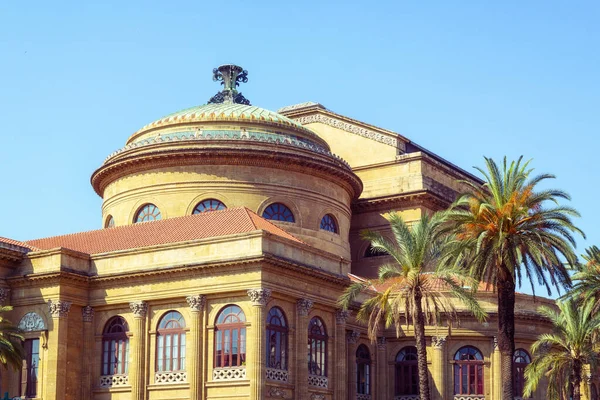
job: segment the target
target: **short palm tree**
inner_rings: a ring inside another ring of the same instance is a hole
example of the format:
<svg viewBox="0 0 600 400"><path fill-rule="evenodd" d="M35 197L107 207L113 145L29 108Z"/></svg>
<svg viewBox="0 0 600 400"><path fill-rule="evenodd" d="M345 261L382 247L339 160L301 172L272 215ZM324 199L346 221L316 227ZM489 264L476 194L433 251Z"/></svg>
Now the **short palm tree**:
<svg viewBox="0 0 600 400"><path fill-rule="evenodd" d="M507 166L506 157L501 169L491 158L485 158L487 170L477 168L485 178L484 186L466 181L470 191L459 198L448 213L449 229L457 236L456 255L474 279L493 285L497 292L498 306L498 345L500 353L502 377L502 400L513 400L513 375L515 290L517 283L520 287L523 280L536 281L544 285L551 295L551 285L558 289L569 286L571 282L565 263L575 265L577 258L573 250L575 246L574 233L584 234L572 223L571 218L580 215L572 208L559 205L559 199L571 199L564 191L552 189L540 190L536 186L541 182L555 177L549 174L533 176L527 162L523 163L521 158Z"/></svg>
<svg viewBox="0 0 600 400"><path fill-rule="evenodd" d="M20 330L1 315L12 310L12 306L0 306L0 363L4 366L10 366L17 370L21 369L25 354L23 344L24 337L20 334Z"/></svg>
<svg viewBox="0 0 600 400"><path fill-rule="evenodd" d="M571 398L575 400L580 400L581 394L581 385L584 365L589 365L593 372L598 365L598 355L594 339L600 328L600 317L594 315L593 310L594 304L590 302L582 304L573 300L569 299L564 301L557 301L558 311L548 307L540 307L539 312L550 320L554 326L553 333L541 334L531 348L533 355L532 363L525 368L525 379L524 398L530 397L532 393L538 386L542 377L546 377L548 381L547 399L552 400L563 398Z"/></svg>
<svg viewBox="0 0 600 400"><path fill-rule="evenodd" d="M390 224L394 237L392 242L377 232L363 231L363 238L369 240L374 251L387 253L394 259L393 263L379 267L379 282L368 281L352 284L339 299L340 305L346 309L354 303L361 293L367 292L372 296L362 303L357 314L357 319L368 324L369 339L375 340L379 328L382 323L387 327L394 325L399 335L403 322L412 323L417 351L420 399L430 400L429 381L427 367L425 325L437 323L441 314L454 315L455 309L448 291L468 306L481 321L487 316L468 290L463 289L464 285L470 283L469 279L457 274L458 269L438 267L444 263L446 244L452 242L439 230L443 225L443 214L435 214L431 217L425 214L412 227L408 226L398 214L392 213L386 216ZM372 290L379 286L382 290Z"/></svg>
<svg viewBox="0 0 600 400"><path fill-rule="evenodd" d="M600 249L595 246L586 249L586 253L581 257L586 261L583 263L579 263L573 266L574 273L572 277L574 284L572 290L568 293L568 297L578 300L590 301L594 303L594 312L600 311Z"/></svg>

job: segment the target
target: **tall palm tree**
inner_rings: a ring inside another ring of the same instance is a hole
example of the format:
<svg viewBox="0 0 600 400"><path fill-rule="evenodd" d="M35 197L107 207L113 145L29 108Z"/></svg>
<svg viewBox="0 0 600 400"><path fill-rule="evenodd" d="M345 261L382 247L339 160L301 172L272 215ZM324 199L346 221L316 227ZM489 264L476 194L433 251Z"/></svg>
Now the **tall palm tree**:
<svg viewBox="0 0 600 400"><path fill-rule="evenodd" d="M22 368L23 361L25 354L23 343L24 337L20 334L20 330L8 320L1 315L12 310L12 306L0 306L0 363L4 366L10 366L17 370Z"/></svg>
<svg viewBox="0 0 600 400"><path fill-rule="evenodd" d="M379 282L368 281L355 283L348 287L339 300L340 305L346 309L363 293L367 292L372 296L361 304L356 318L368 324L369 339L375 340L379 328L382 323L387 327L394 325L398 335L402 328L403 320L407 325L412 322L417 351L420 399L430 400L429 381L427 367L425 325L437 323L441 314L455 315L456 311L448 292L450 292L466 305L481 320L485 319L486 315L471 293L462 288L472 280L456 273L462 271L451 268L438 268L444 263L446 244L452 242L439 230L443 225L443 214L425 215L410 228L397 213L392 213L387 216L395 241L390 241L379 233L368 231L362 233L363 238L369 240L374 251L389 254L395 261L379 267ZM373 291L374 286L382 289Z"/></svg>
<svg viewBox="0 0 600 400"><path fill-rule="evenodd" d="M582 257L586 263L578 263L572 267L575 272L571 278L574 282L573 288L567 295L571 298L580 300L590 301L594 303L594 312L600 311L600 250L596 245L586 249L586 253Z"/></svg>
<svg viewBox="0 0 600 400"><path fill-rule="evenodd" d="M491 158L485 158L487 170L477 168L486 179L483 186L470 182L464 182L469 188L470 192L463 195L457 200L449 212L450 228L457 238L456 253L474 279L493 285L497 291L498 307L498 345L501 355L502 387L502 400L512 400L514 395L512 378L513 374L515 289L517 284L521 286L522 280L536 281L545 286L550 295L552 285L560 291L561 287L568 287L571 283L565 263L575 265L577 259L573 250L575 246L574 233L584 234L572 222L571 218L579 215L575 209L558 204L560 199L571 199L564 191L552 189L538 190L537 184L556 177L549 174L533 176L527 162L523 163L521 158L507 166L506 157L501 169Z"/></svg>
<svg viewBox="0 0 600 400"><path fill-rule="evenodd" d="M526 383L524 389L524 398L530 397L532 393L538 386L542 377L547 377L548 381L547 399L551 400L570 397L574 400L580 400L581 392L581 385L584 365L589 365L593 372L598 365L598 354L593 339L600 328L600 317L593 314L594 303L588 302L583 304L569 299L564 301L557 301L558 311L548 307L540 307L539 312L550 320L554 326L553 332L540 335L538 339L532 346L533 358L531 364L526 367L525 372Z"/></svg>

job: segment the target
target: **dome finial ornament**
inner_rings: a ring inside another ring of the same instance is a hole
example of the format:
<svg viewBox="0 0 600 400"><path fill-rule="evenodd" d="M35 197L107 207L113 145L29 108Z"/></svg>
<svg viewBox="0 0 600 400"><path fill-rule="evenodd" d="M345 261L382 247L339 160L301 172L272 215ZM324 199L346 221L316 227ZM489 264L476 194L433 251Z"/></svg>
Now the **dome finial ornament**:
<svg viewBox="0 0 600 400"><path fill-rule="evenodd" d="M240 83L246 83L248 80L248 72L239 66L231 64L225 64L213 69L213 81L221 81L221 83L224 87L222 91L218 93L209 100L208 103L232 103L250 105L249 100L244 97L241 92L236 91Z"/></svg>

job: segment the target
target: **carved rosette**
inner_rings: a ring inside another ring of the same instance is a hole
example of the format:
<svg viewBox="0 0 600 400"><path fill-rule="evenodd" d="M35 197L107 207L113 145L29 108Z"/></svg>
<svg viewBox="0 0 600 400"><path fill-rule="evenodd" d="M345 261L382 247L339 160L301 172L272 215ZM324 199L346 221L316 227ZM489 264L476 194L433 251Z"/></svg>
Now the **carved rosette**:
<svg viewBox="0 0 600 400"><path fill-rule="evenodd" d="M442 349L445 344L447 340L447 337L445 336L433 336L431 339L432 346L437 349Z"/></svg>
<svg viewBox="0 0 600 400"><path fill-rule="evenodd" d="M351 330L353 331L348 331L346 334L346 339L349 344L356 344L360 336L360 332L355 330Z"/></svg>
<svg viewBox="0 0 600 400"><path fill-rule="evenodd" d="M343 310L339 309L341 310L336 310L336 314L335 315L337 324L345 324L350 315L350 312L347 310Z"/></svg>
<svg viewBox="0 0 600 400"><path fill-rule="evenodd" d="M377 348L380 350L384 350L386 349L387 341L385 337L377 337Z"/></svg>
<svg viewBox="0 0 600 400"><path fill-rule="evenodd" d="M89 305L82 308L82 313L83 321L86 322L91 322L93 321L94 313L94 309L90 306Z"/></svg>
<svg viewBox="0 0 600 400"><path fill-rule="evenodd" d="M301 299L297 300L297 311L300 316L308 316L309 313L313 306L313 301L305 298Z"/></svg>
<svg viewBox="0 0 600 400"><path fill-rule="evenodd" d="M253 305L258 306L265 306L269 300L271 296L271 290L266 288L257 288L253 289L248 289L247 294L250 298Z"/></svg>
<svg viewBox="0 0 600 400"><path fill-rule="evenodd" d="M206 296L202 295L191 295L193 296L188 296L187 295L186 300L190 308L193 312L199 312L203 311L206 303Z"/></svg>
<svg viewBox="0 0 600 400"><path fill-rule="evenodd" d="M142 318L146 316L147 311L148 307L147 303L143 301L135 301L129 303L130 307L131 310L134 315L134 317L138 318Z"/></svg>
<svg viewBox="0 0 600 400"><path fill-rule="evenodd" d="M6 288L0 288L0 304L4 304L8 299L9 297L9 293L10 289Z"/></svg>
<svg viewBox="0 0 600 400"><path fill-rule="evenodd" d="M49 300L48 302L49 312L53 318L62 318L67 316L71 306L71 302L58 300L57 301Z"/></svg>

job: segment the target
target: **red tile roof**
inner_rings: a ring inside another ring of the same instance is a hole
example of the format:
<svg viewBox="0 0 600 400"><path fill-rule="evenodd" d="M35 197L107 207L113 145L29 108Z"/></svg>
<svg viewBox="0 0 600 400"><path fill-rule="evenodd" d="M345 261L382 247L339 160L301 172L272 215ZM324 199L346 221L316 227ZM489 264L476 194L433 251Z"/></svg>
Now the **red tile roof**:
<svg viewBox="0 0 600 400"><path fill-rule="evenodd" d="M89 254L94 254L159 245L234 234L246 233L258 230L263 230L275 235L300 243L304 243L279 227L264 219L245 207L241 207L155 221L71 234L27 241L26 244L43 250L61 247Z"/></svg>
<svg viewBox="0 0 600 400"><path fill-rule="evenodd" d="M24 242L17 241L12 239L1 237L0 238L0 244L6 244L12 246L17 246L25 248L31 250L37 250L36 248Z"/></svg>
<svg viewBox="0 0 600 400"><path fill-rule="evenodd" d="M353 283L370 283L370 289L378 292L382 292L388 289L392 284L397 283L402 283L402 278L392 278L382 283L381 284L377 278L370 279L362 277L349 273L348 276ZM448 288L447 284L440 280L435 280L428 283L431 289L441 290L440 289ZM495 287L491 284L484 282L478 282L478 291L490 292L495 291Z"/></svg>

